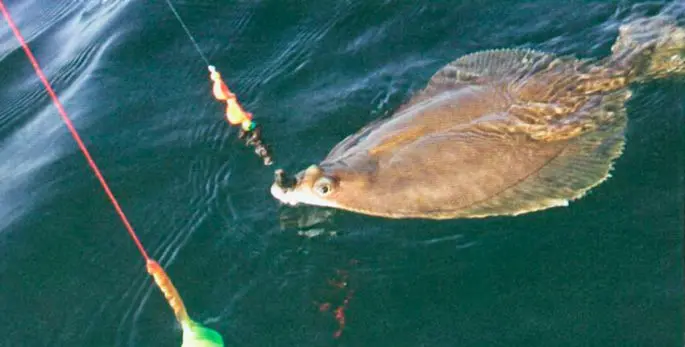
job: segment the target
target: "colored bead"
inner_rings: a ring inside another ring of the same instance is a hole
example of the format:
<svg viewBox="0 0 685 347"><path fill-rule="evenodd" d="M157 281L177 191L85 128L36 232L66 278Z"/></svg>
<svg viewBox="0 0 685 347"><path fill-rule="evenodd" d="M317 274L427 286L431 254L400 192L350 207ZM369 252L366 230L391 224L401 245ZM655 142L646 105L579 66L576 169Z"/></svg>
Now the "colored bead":
<svg viewBox="0 0 685 347"><path fill-rule="evenodd" d="M246 131L253 131L256 126L255 122L252 122L252 121L248 119L242 122L242 129Z"/></svg>

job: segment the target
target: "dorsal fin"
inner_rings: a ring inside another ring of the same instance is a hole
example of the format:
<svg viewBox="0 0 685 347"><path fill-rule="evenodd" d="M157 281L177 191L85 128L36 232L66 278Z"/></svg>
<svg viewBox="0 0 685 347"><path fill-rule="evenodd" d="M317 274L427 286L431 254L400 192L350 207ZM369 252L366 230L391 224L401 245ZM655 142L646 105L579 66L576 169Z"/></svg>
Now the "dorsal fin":
<svg viewBox="0 0 685 347"><path fill-rule="evenodd" d="M526 49L496 49L468 54L457 59L442 68L433 75L425 88L414 96L398 110L398 112L426 99L430 98L446 90L454 90L462 87L495 83L503 81L510 85L522 80L548 67L558 58L552 54Z"/></svg>
<svg viewBox="0 0 685 347"><path fill-rule="evenodd" d="M435 73L429 81L426 87L398 109L391 118L400 117L407 111L411 112L415 106L419 109L425 104L436 100L446 92L454 93L462 89L484 87L493 91L489 97L495 95L497 100L506 106L502 111L517 122L517 131L528 133L535 139L547 141L556 141L570 138L595 129L593 125L599 121L592 116L607 116L611 118L613 114L605 112L587 112L580 108L599 105L602 101L602 94L620 89L625 86L627 81L620 72L593 65L590 60L580 60L567 56L559 57L552 54L526 49L499 49L472 53L456 59ZM338 144L327 156L328 160L343 159L346 152L389 119L379 119ZM394 137L389 144L393 144L401 137Z"/></svg>
<svg viewBox="0 0 685 347"><path fill-rule="evenodd" d="M428 85L442 85L446 83L463 82L469 82L476 78L480 77L490 81L507 79L505 80L517 79L523 76L529 75L549 66L557 57L551 54L527 49L496 49L472 53L457 59L440 70L432 77Z"/></svg>

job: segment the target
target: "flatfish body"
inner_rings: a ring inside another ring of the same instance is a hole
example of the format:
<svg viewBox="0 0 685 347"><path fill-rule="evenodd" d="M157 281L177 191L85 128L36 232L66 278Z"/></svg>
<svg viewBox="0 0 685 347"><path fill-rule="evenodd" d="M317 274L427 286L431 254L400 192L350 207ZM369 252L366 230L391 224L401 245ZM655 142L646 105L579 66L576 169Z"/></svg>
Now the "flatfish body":
<svg viewBox="0 0 685 347"><path fill-rule="evenodd" d="M372 215L394 218L470 218L497 215L515 215L562 205L579 198L608 177L614 161L622 153L627 119L624 103L630 97L629 84L679 74L685 71L685 31L666 19L658 17L634 22L622 27L611 56L599 62L563 57L531 50L496 50L474 53L455 60L437 72L425 88L388 118L373 123L338 144L320 164L311 166L298 174L292 187L277 181L272 187L272 194L283 203L326 206Z"/></svg>

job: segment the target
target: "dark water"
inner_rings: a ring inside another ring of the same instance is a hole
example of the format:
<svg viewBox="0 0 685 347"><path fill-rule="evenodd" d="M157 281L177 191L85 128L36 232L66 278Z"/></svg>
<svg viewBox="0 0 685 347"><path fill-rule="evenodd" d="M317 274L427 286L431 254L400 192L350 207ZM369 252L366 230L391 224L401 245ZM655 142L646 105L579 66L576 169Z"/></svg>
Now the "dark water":
<svg viewBox="0 0 685 347"><path fill-rule="evenodd" d="M613 178L568 207L512 218L442 221L393 221L313 208L280 208L268 192L274 168L264 169L222 119L222 107L210 98L206 68L164 1L59 1L13 0L7 4L151 255L167 268L194 318L221 332L230 346L683 346L683 208L685 160L685 82L673 80L638 86L629 104L628 148L617 163ZM440 67L462 54L497 47L526 47L582 57L606 56L623 20L663 12L685 16L684 2L594 1L378 1L205 1L174 2L201 46L265 129L267 140L274 147L278 166L294 171L321 159L333 145L365 124L394 110ZM181 333L167 305L144 272L143 263L3 20L0 34L0 346L180 346ZM333 310L343 304L347 324L339 339Z"/></svg>

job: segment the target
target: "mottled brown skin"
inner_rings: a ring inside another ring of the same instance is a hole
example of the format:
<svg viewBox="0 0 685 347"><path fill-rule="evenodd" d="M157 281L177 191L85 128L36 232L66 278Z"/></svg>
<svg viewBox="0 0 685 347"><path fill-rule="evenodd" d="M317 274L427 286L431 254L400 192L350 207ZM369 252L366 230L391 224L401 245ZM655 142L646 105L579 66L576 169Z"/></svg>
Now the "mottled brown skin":
<svg viewBox="0 0 685 347"><path fill-rule="evenodd" d="M626 122L624 103L629 96L628 85L640 79L661 77L666 69L670 73L682 72L685 41L682 29L653 21L622 29L624 36L614 45L614 54L599 64L527 51L486 52L457 60L435 74L426 88L395 113L392 118L374 123L337 145L321 163L300 173L295 188L272 187L272 193L282 201L334 207L366 214L394 218L432 218L436 219L518 214L566 204L606 179L614 159L619 156L623 147L623 132Z"/></svg>
<svg viewBox="0 0 685 347"><path fill-rule="evenodd" d="M363 194L340 194L333 199L342 206L351 206L360 211L374 211L382 215L422 215L437 212L447 207L451 209L463 209L476 202L484 200L545 164L549 157L557 154L563 147L563 143L543 144L531 140L523 134L508 134L503 130L507 125L507 119L488 122L486 127L476 123L482 114L505 112L508 105L485 90L475 92L470 88L465 88L464 92L450 97L443 102L404 111L415 115L398 115L399 124L387 123L372 133L368 138L355 146L355 152L362 148L373 148L366 153L357 154L353 164L347 159L329 155L320 165L324 172L335 178L345 171L346 166L358 167L365 166L382 168L365 172L353 170L345 175L341 182L351 182L364 187ZM420 128L416 137L396 139L406 131L404 127L411 129ZM393 142L393 147L377 150L376 146L383 146L383 142ZM455 105L459 105L459 117L450 117ZM446 142L435 139L442 136L450 139ZM481 102L487 98L494 102ZM346 191L342 185L340 191Z"/></svg>

